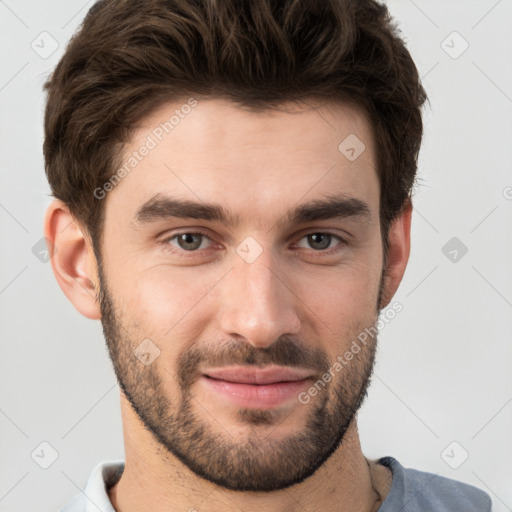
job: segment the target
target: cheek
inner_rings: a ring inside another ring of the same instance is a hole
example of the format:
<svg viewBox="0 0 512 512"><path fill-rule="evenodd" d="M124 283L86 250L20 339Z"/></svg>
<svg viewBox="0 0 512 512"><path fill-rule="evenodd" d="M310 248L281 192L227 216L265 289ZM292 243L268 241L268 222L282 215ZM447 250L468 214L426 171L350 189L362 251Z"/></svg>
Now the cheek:
<svg viewBox="0 0 512 512"><path fill-rule="evenodd" d="M364 253L360 251L343 264L337 269L332 269L328 274L326 282L324 282L324 295L326 299L326 305L332 302L339 303L343 303L345 309L349 309L352 307L359 309L367 304L374 306L379 287L382 268L382 264L378 246L374 249L368 250Z"/></svg>
<svg viewBox="0 0 512 512"><path fill-rule="evenodd" d="M199 318L202 310L202 305L214 283L204 277L202 272L192 269L178 268L174 269L169 266L160 265L130 275L124 280L118 280L118 288L116 292L116 304L120 305L126 330L133 336L142 339L148 338L154 341L163 353L170 356L174 353L178 354L184 349L183 344L192 342L199 336L201 323Z"/></svg>
<svg viewBox="0 0 512 512"><path fill-rule="evenodd" d="M312 281L304 288L306 301L311 310L317 313L319 319L318 326L323 338L332 340L329 344L328 352L343 350L346 345L361 332L366 328L374 323L378 317L377 302L381 276L382 265L376 258L371 262L362 260L357 264L329 274L328 279ZM323 286L318 286L321 281Z"/></svg>

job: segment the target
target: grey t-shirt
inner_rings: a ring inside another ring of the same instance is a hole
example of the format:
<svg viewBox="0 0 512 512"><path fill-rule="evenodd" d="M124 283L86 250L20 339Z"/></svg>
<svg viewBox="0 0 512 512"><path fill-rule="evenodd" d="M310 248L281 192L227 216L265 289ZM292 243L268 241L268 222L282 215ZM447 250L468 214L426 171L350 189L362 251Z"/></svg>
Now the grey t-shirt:
<svg viewBox="0 0 512 512"><path fill-rule="evenodd" d="M473 486L431 473L405 468L394 458L387 456L376 461L390 468L392 472L392 483L391 488L385 500L379 508L377 512L490 512L492 505L491 500L487 493ZM94 469L83 492L77 495L62 508L60 512L115 512L108 497L107 490L119 480L124 469L124 460L101 462Z"/></svg>

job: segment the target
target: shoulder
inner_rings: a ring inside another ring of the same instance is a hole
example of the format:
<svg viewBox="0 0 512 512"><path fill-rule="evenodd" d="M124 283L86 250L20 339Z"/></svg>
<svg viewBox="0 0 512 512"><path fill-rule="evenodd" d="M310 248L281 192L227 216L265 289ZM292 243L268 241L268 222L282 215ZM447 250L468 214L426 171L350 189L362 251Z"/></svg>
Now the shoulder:
<svg viewBox="0 0 512 512"><path fill-rule="evenodd" d="M386 466L392 471L393 478L390 490L378 512L390 512L394 510L401 510L405 512L429 512L433 510L437 512L490 512L492 505L491 499L487 493L471 485L435 474L404 467L395 459L391 457L383 457L376 462Z"/></svg>
<svg viewBox="0 0 512 512"><path fill-rule="evenodd" d="M101 462L95 467L90 475L84 490L77 494L60 509L60 512L97 512L99 508L103 512L115 512L110 502L107 490L118 481L124 469L124 461L118 460Z"/></svg>

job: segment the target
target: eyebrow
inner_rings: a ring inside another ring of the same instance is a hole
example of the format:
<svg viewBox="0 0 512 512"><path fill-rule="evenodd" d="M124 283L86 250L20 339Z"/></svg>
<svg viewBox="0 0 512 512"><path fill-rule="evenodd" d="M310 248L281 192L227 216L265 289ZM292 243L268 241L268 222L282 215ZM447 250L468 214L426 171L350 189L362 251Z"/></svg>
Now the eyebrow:
<svg viewBox="0 0 512 512"><path fill-rule="evenodd" d="M137 225L142 225L172 218L195 219L220 222L229 227L240 225L241 217L228 211L221 204L203 203L173 198L161 194L157 194L142 205L135 214L133 222ZM281 219L276 224L280 225L285 224L294 225L313 221L357 217L367 221L371 220L371 210L367 203L358 198L343 196L329 196L325 198L313 200L293 208Z"/></svg>

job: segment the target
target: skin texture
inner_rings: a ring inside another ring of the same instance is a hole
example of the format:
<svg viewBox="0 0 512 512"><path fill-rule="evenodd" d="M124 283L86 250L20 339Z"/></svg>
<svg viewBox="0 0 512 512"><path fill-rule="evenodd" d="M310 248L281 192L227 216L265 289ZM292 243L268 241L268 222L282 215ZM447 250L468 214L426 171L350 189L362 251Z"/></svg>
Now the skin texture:
<svg viewBox="0 0 512 512"><path fill-rule="evenodd" d="M311 377L301 389L307 391L348 350L358 335L377 321L379 307L387 306L401 281L409 257L411 207L409 203L390 228L387 267L384 273L379 213L379 183L375 168L375 147L366 117L357 108L334 102L281 105L280 109L256 113L217 99L204 99L104 198L106 211L101 263L96 260L86 229L74 220L63 202L53 201L45 217L45 235L58 248L51 261L58 283L79 312L90 319L101 319L121 391L126 467L120 481L109 493L116 511L154 510L297 510L297 502L308 510L376 510L391 485L389 470L373 463L369 468L360 447L356 419L372 370L376 339L371 340L305 405L295 395L271 407L242 407L205 385L204 372L224 365L259 366L274 364L308 369ZM216 220L169 218L148 222L136 222L137 209L157 194L200 203L217 203L239 219L232 226ZM359 199L368 206L368 214L289 224L286 214L301 204L334 196ZM154 128L171 116L179 105L175 101L159 108L142 121L126 149L126 157L142 145ZM348 135L355 134L367 148L352 162L337 147ZM148 365L135 357L142 340L151 340L149 352L158 356ZM174 235L202 231L207 237L187 238L182 246ZM243 259L239 248L248 248L253 260ZM316 233L330 233L332 237L309 237Z"/></svg>

